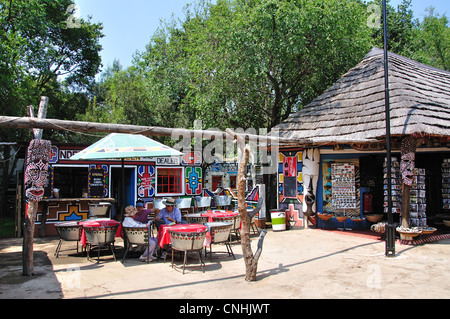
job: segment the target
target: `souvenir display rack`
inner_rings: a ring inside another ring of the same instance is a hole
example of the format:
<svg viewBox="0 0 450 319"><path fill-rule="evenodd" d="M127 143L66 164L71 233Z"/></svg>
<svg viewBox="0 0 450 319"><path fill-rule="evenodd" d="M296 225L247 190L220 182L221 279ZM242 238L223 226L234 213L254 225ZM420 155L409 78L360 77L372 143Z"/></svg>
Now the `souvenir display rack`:
<svg viewBox="0 0 450 319"><path fill-rule="evenodd" d="M413 174L413 183L411 187L410 196L410 222L409 220L410 227L422 227L427 226L426 209L426 201L425 178L425 169L421 168L415 168Z"/></svg>
<svg viewBox="0 0 450 319"><path fill-rule="evenodd" d="M442 199L443 209L450 209L450 159L444 159L442 163L442 169L441 167L442 175Z"/></svg>
<svg viewBox="0 0 450 319"><path fill-rule="evenodd" d="M401 183L400 166L398 161L396 157L391 157L391 185L392 213L401 213ZM387 163L387 157L383 164L384 188L384 213L388 213L388 198Z"/></svg>

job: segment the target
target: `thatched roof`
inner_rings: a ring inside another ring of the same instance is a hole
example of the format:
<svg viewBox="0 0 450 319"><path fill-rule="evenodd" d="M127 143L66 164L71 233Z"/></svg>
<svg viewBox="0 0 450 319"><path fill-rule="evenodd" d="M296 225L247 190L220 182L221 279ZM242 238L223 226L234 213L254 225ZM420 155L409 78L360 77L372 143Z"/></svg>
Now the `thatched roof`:
<svg viewBox="0 0 450 319"><path fill-rule="evenodd" d="M301 139L313 140L313 144L334 143L358 143L379 140L386 136L385 116L385 102L384 59L383 49L373 48L360 63L346 73L332 86L300 111L292 115L276 127L279 131L281 137L294 140ZM415 133L437 136L450 136L450 72L434 68L395 54L389 53L389 82L391 135L407 135Z"/></svg>

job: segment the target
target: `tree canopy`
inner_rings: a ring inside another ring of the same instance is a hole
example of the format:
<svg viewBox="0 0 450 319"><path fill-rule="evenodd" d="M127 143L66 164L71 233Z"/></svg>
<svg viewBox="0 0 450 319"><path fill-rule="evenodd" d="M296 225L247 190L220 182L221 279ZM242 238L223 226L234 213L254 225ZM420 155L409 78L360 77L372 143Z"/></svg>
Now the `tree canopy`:
<svg viewBox="0 0 450 319"><path fill-rule="evenodd" d="M193 128L194 120L201 120L204 129L215 127L224 130L228 127L238 128L271 128L319 95L345 72L358 63L373 46L383 47L382 28L375 28L368 23L370 14L369 5L363 1L313 0L218 0L213 3L206 0L201 0L186 7L184 17L163 22L153 35L145 51L136 55L133 66L126 69L110 67L106 75L99 84L100 90L95 104L84 117L94 120L99 109L103 115L97 118L103 121L176 127ZM413 18L410 0L405 0L396 8L388 6L389 50L440 68L448 68L448 19L431 10L422 22ZM375 5L381 7L383 1L375 0Z"/></svg>
<svg viewBox="0 0 450 319"><path fill-rule="evenodd" d="M383 47L382 28L370 25L370 3L360 0L345 1L331 0L217 0L212 3L208 0L199 0L185 7L185 16L163 21L144 51L135 55L133 66L122 68L118 60L104 71L98 82L94 80L101 67L99 39L103 36L102 25L82 20L72 22L74 2L70 0L0 0L0 109L3 115L26 116L26 105L37 104L41 95L50 96L49 117L92 121L192 128L195 120L201 120L204 128L271 128L318 96L345 72L356 64L374 46ZM448 18L429 8L423 20L414 19L410 0L404 0L397 8L388 5L389 50L439 68L449 69L450 47ZM86 139L72 136L68 133L44 132L48 138L64 141ZM27 132L7 132L15 140L26 140ZM376 6L381 7L382 0L373 0Z"/></svg>
<svg viewBox="0 0 450 319"><path fill-rule="evenodd" d="M81 19L73 23L74 2L69 0L0 0L0 111L3 115L20 116L27 116L27 105L38 106L41 94L50 96L49 116L73 120L77 113L84 113L89 99L78 93L93 85L95 81L95 75L100 71L101 63L100 53L101 49L99 41L102 36L102 25ZM9 136L12 141L24 140L28 132L18 131L1 132L5 137ZM43 132L48 136L53 132Z"/></svg>

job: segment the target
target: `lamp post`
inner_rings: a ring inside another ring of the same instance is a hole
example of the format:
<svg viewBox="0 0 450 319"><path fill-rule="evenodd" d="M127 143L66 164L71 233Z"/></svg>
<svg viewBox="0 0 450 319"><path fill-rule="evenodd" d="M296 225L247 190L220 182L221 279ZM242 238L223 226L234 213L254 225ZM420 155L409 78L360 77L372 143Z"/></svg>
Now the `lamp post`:
<svg viewBox="0 0 450 319"><path fill-rule="evenodd" d="M386 226L386 231L385 254L388 257L395 257L395 227L393 223L392 206L392 196L391 173L391 147L390 124L390 114L389 91L388 66L387 31L387 19L386 0L383 0L383 18L384 40L384 62L385 84L385 95L386 139L386 147L387 159L386 163L387 175L387 185L388 211L387 215L388 219L388 222Z"/></svg>

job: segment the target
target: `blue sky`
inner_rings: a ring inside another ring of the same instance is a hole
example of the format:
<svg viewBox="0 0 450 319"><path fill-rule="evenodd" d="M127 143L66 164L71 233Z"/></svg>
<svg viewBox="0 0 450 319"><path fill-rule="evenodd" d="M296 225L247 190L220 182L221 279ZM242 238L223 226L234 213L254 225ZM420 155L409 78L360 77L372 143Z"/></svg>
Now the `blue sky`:
<svg viewBox="0 0 450 319"><path fill-rule="evenodd" d="M104 67L111 65L114 59L118 59L123 67L127 67L131 65L133 56L136 51L144 51L146 46L150 41L151 37L159 26L161 20L169 20L172 14L178 18L184 19L183 7L190 3L197 2L193 0L85 0L75 0L78 10L77 14L84 18L91 14L93 22L102 22L104 26L103 32L105 35L101 42L103 49L101 53ZM446 13L450 18L450 0L412 0L412 8L417 18L422 18L427 7L434 6L437 12L441 14ZM395 6L402 2L400 0L391 0L390 4Z"/></svg>
<svg viewBox="0 0 450 319"><path fill-rule="evenodd" d="M101 54L104 67L111 65L114 59L118 59L123 67L129 67L132 63L132 58L137 49L139 51L144 51L152 36L160 25L160 20L169 20L173 13L175 17L184 18L183 9L186 4L192 3L192 0L82 0L75 0L79 14L85 19L89 14L94 22L102 22L104 27L103 32L105 36L101 41L103 48Z"/></svg>

